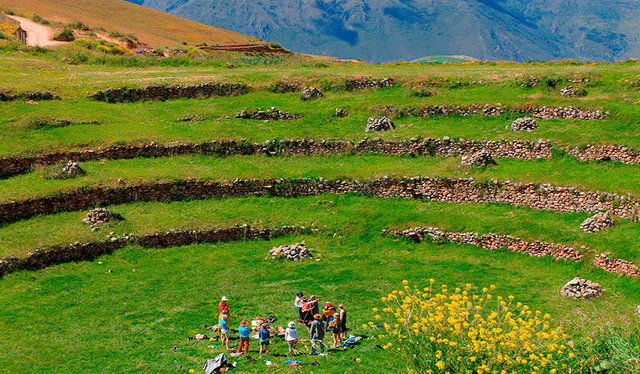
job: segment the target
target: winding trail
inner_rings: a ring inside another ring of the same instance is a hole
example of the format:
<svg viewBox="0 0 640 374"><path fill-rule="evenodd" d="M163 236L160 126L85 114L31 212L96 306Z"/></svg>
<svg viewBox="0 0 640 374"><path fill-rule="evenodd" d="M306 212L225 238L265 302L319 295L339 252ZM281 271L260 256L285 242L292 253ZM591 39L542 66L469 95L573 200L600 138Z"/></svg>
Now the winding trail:
<svg viewBox="0 0 640 374"><path fill-rule="evenodd" d="M27 32L27 45L34 46L47 47L65 44L65 42L53 41L54 31L51 27L45 26L23 17L15 16L7 16L6 17L13 19L19 22L21 27Z"/></svg>

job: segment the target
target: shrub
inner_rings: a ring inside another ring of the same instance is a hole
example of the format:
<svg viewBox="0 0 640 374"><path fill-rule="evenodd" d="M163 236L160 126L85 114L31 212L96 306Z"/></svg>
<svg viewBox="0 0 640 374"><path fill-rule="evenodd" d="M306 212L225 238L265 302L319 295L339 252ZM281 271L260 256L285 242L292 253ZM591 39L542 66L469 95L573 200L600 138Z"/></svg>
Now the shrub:
<svg viewBox="0 0 640 374"><path fill-rule="evenodd" d="M5 14L10 15L15 15L15 14L12 10L6 9L2 12Z"/></svg>
<svg viewBox="0 0 640 374"><path fill-rule="evenodd" d="M40 16L36 14L34 14L32 18L33 21L39 23L43 25L49 25L50 23L49 21Z"/></svg>
<svg viewBox="0 0 640 374"><path fill-rule="evenodd" d="M61 41L74 41L75 37L72 30L66 27L65 28L58 32L53 38L54 40Z"/></svg>
<svg viewBox="0 0 640 374"><path fill-rule="evenodd" d="M529 306L514 302L513 295L505 299L499 296L494 298L490 291L496 287L482 288L482 293L472 294L472 285L467 284L464 290L457 288L451 293L445 284L437 291L433 286L435 282L432 278L430 286L423 289L410 288L406 279L400 291L394 291L381 299L387 306L381 310L383 315L376 315L386 333L379 336L384 344L383 348L402 355L406 360L409 371L415 373L489 373L502 372L551 373L566 372L576 355L565 344L566 337L561 328L552 328L549 314L530 310ZM373 322L369 322L369 327L377 327Z"/></svg>
<svg viewBox="0 0 640 374"><path fill-rule="evenodd" d="M81 21L77 21L67 25L69 28L78 30L87 31L91 30L89 27L82 22Z"/></svg>
<svg viewBox="0 0 640 374"><path fill-rule="evenodd" d="M282 48L281 44L280 44L276 42L271 42L270 44L269 42L269 47L275 49L282 49Z"/></svg>

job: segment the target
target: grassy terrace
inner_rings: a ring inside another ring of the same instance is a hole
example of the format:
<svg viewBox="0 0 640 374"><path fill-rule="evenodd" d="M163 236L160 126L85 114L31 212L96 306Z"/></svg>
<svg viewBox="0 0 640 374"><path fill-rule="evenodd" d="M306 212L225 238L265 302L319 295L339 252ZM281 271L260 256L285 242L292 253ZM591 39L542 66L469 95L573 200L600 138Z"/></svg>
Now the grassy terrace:
<svg viewBox="0 0 640 374"><path fill-rule="evenodd" d="M590 373L603 359L613 362L617 373L638 372L638 365L631 358L640 356L640 343L630 338L640 334L634 309L640 302L640 280L606 273L590 264L595 254L611 252L613 257L640 263L640 223L616 218L616 227L596 234L584 234L578 227L588 213L562 214L494 204L456 204L400 199L378 199L356 194L326 195L298 198L250 197L164 203L139 202L107 207L126 219L100 225L102 229L92 232L81 220L86 211L66 212L0 225L0 257L25 255L37 248L102 239L110 232L142 235L176 229L204 229L246 224L253 226L306 225L321 229L316 235L282 237L274 240L213 243L161 249L130 246L94 261L57 265L38 271L20 271L0 279L0 361L7 373L181 372L179 365L197 370L223 350L206 346L220 343L186 340L216 322L219 296L230 296L233 328L243 319L274 314L282 325L294 318L293 295L299 289L346 306L354 333L370 336L380 333L359 326L373 319L372 307L382 307L380 299L406 279L412 284L427 286L430 278L454 288L471 282L477 288L496 284L496 295L514 295L517 300L548 313L571 335L579 352L574 372ZM47 91L60 95L62 100L27 103L24 99L0 103L0 157L21 156L135 143L197 142L224 139L270 140L295 138L361 140L366 136L402 140L418 136L475 139L548 139L558 147L619 143L640 150L638 62L587 65L568 62L519 64L399 64L367 65L326 62L308 58L216 53L202 59L180 58L159 59L104 56L91 52L84 63L66 64L61 58L77 58L86 51L70 45L56 52L0 51L0 91L22 92ZM198 155L83 162L87 175L76 179L47 179L57 166L38 167L29 173L0 180L0 202L47 196L84 187L116 186L120 177L130 184L194 178L228 181L238 178L314 177L367 180L387 176L472 177L478 181L494 178L577 187L640 198L640 166L608 162L582 162L558 153L551 159L531 161L499 158L497 167L463 168L458 157L397 157L372 154L293 157L240 156L223 158ZM538 120L539 128L532 132L512 132L504 129L517 115L427 118L392 115L397 130L384 133L364 134L367 117L384 115L387 109L442 104L468 105L476 103L509 106L568 106L611 112L606 120ZM422 243L382 236L381 229L429 225L450 231L508 234L530 241L538 240L574 246L585 255L585 261L574 263L464 245ZM235 97L110 104L88 100L85 95L113 87L141 87L154 84L193 84L208 82L246 82L256 91ZM328 357L302 357L304 373L406 371L405 361L375 347L377 340L364 340L354 351L331 351ZM320 254L320 261L283 263L264 260L271 247L303 240ZM601 283L607 291L603 297L585 302L561 298L559 289L575 275ZM360 75L374 78L393 77L399 87L349 92L330 87ZM279 80L322 87L326 98L302 102L298 93L272 93L267 87ZM273 107L305 117L289 121L253 121L232 118L240 110ZM272 359L279 367L267 368L262 360L252 364L240 357L237 372L290 372L284 366L285 343L276 339ZM560 89L569 85L587 90L587 96L576 98L561 97ZM419 83L434 94L420 99L409 94ZM350 111L347 118L332 117L336 107ZM521 87L532 75L540 79L536 87ZM176 121L190 114L205 118L188 122ZM565 79L551 88L544 77ZM590 79L589 83L569 83L573 76ZM252 340L252 356L257 357L257 343ZM320 367L307 366L311 360L320 360Z"/></svg>

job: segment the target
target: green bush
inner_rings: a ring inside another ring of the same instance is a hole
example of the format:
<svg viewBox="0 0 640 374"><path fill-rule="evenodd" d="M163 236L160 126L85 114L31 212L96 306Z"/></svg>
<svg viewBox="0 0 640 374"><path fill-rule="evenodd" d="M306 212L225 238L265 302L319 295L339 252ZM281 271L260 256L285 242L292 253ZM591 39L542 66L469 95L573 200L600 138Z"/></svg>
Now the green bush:
<svg viewBox="0 0 640 374"><path fill-rule="evenodd" d="M66 27L65 28L58 32L53 38L54 40L61 41L74 41L75 37L72 30Z"/></svg>
<svg viewBox="0 0 640 374"><path fill-rule="evenodd" d="M49 25L50 23L49 21L40 16L36 14L34 14L32 18L33 21L39 23L43 25Z"/></svg>
<svg viewBox="0 0 640 374"><path fill-rule="evenodd" d="M275 49L280 49L282 48L281 44L280 44L276 42L271 42L270 44L269 42L269 47Z"/></svg>
<svg viewBox="0 0 640 374"><path fill-rule="evenodd" d="M82 22L81 21L77 21L66 25L70 28L83 31L87 31L91 30L90 27L89 27Z"/></svg>

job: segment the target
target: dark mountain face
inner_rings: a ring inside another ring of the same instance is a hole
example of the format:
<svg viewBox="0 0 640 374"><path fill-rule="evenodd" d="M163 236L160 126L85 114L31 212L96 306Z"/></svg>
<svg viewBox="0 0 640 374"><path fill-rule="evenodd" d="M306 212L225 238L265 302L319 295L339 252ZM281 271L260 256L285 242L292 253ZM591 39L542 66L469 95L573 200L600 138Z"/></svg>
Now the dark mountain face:
<svg viewBox="0 0 640 374"><path fill-rule="evenodd" d="M593 61L626 59L640 55L639 35L640 2L633 0L365 0L129 0L129 1L196 21L256 36L267 41L277 41L295 52L331 55L346 58L358 58L372 62L411 60L430 55L462 54L488 60L543 60L569 58Z"/></svg>

